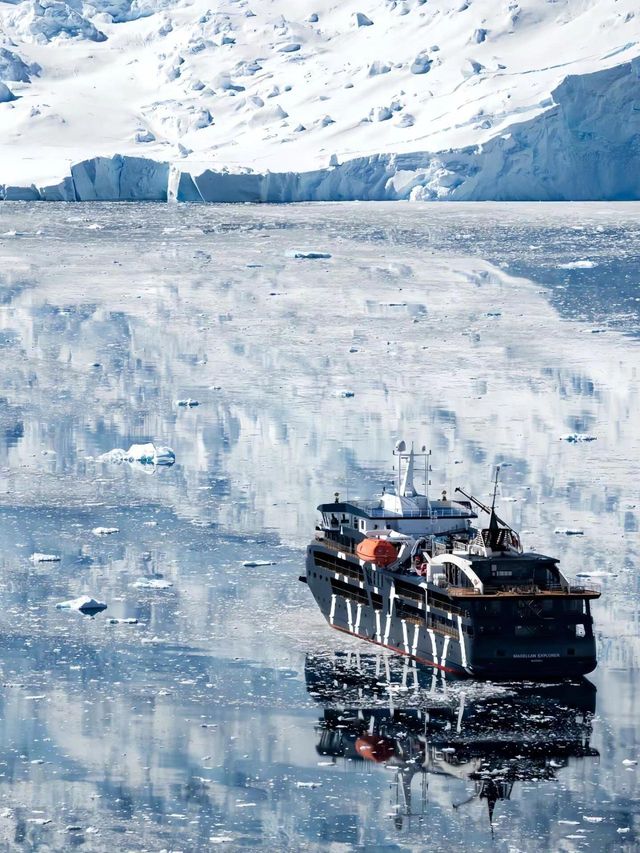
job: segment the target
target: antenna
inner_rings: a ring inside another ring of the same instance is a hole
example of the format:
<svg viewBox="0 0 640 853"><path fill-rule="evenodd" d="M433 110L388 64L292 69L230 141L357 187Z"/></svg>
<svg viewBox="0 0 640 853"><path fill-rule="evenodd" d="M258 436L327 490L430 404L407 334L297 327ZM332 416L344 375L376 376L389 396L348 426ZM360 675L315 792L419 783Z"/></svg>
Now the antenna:
<svg viewBox="0 0 640 853"><path fill-rule="evenodd" d="M496 468L492 504L491 508L493 513L495 507L496 498L500 469L499 464Z"/></svg>

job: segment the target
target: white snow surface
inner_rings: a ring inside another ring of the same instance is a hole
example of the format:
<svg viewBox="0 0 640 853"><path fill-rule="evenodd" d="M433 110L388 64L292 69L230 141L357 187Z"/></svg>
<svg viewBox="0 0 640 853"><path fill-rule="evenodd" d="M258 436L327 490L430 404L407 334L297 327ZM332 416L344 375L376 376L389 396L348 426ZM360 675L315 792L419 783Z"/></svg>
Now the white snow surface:
<svg viewBox="0 0 640 853"><path fill-rule="evenodd" d="M176 199L186 201L282 201L340 199L469 199L640 198L640 114L637 103L640 14L633 0L469 0L465 2L410 0L298 0L222 0L213 7L205 0L0 0L0 199Z"/></svg>

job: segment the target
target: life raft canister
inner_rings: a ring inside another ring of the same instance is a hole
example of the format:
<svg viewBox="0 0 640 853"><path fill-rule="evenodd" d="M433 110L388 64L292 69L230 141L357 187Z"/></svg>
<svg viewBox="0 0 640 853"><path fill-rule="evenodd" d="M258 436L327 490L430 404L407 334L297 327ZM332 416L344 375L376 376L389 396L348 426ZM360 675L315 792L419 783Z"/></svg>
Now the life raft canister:
<svg viewBox="0 0 640 853"><path fill-rule="evenodd" d="M360 542L356 548L356 554L358 558L364 561L373 563L378 566L385 567L389 565L397 559L398 553L395 546L386 539L367 538Z"/></svg>

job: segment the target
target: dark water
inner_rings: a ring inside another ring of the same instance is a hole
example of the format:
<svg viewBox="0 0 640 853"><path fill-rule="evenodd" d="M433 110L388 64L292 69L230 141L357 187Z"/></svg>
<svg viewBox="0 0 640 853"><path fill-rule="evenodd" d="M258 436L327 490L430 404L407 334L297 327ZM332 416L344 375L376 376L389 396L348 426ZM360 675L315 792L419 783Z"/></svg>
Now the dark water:
<svg viewBox="0 0 640 853"><path fill-rule="evenodd" d="M365 850L630 851L640 849L638 517L640 513L638 211L637 205L327 205L253 208L132 205L4 205L0 213L0 849L12 850ZM503 462L501 510L524 534L525 544L559 556L569 577L588 571L604 592L595 609L600 666L584 683L551 685L445 682L329 631L298 579L317 504L335 492L366 496L392 477L390 448L399 436L433 448L433 488L466 486L486 496L495 463ZM100 461L101 454L145 441L174 448L177 462L170 467ZM94 618L54 606L85 593L109 605ZM294 260L293 249L329 251L330 260ZM572 445L559 437L576 431L598 439ZM58 556L59 562L34 562L34 553Z"/></svg>

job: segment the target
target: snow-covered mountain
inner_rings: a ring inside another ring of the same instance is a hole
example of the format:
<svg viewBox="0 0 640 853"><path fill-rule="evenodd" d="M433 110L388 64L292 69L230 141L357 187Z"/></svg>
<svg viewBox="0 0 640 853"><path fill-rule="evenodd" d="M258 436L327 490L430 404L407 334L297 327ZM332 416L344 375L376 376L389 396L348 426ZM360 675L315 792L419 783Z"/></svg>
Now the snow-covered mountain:
<svg viewBox="0 0 640 853"><path fill-rule="evenodd" d="M223 0L214 6L205 0L0 0L0 194L10 198L177 198L185 200L289 200L351 198L640 198L640 15L633 0L301 0Z"/></svg>

